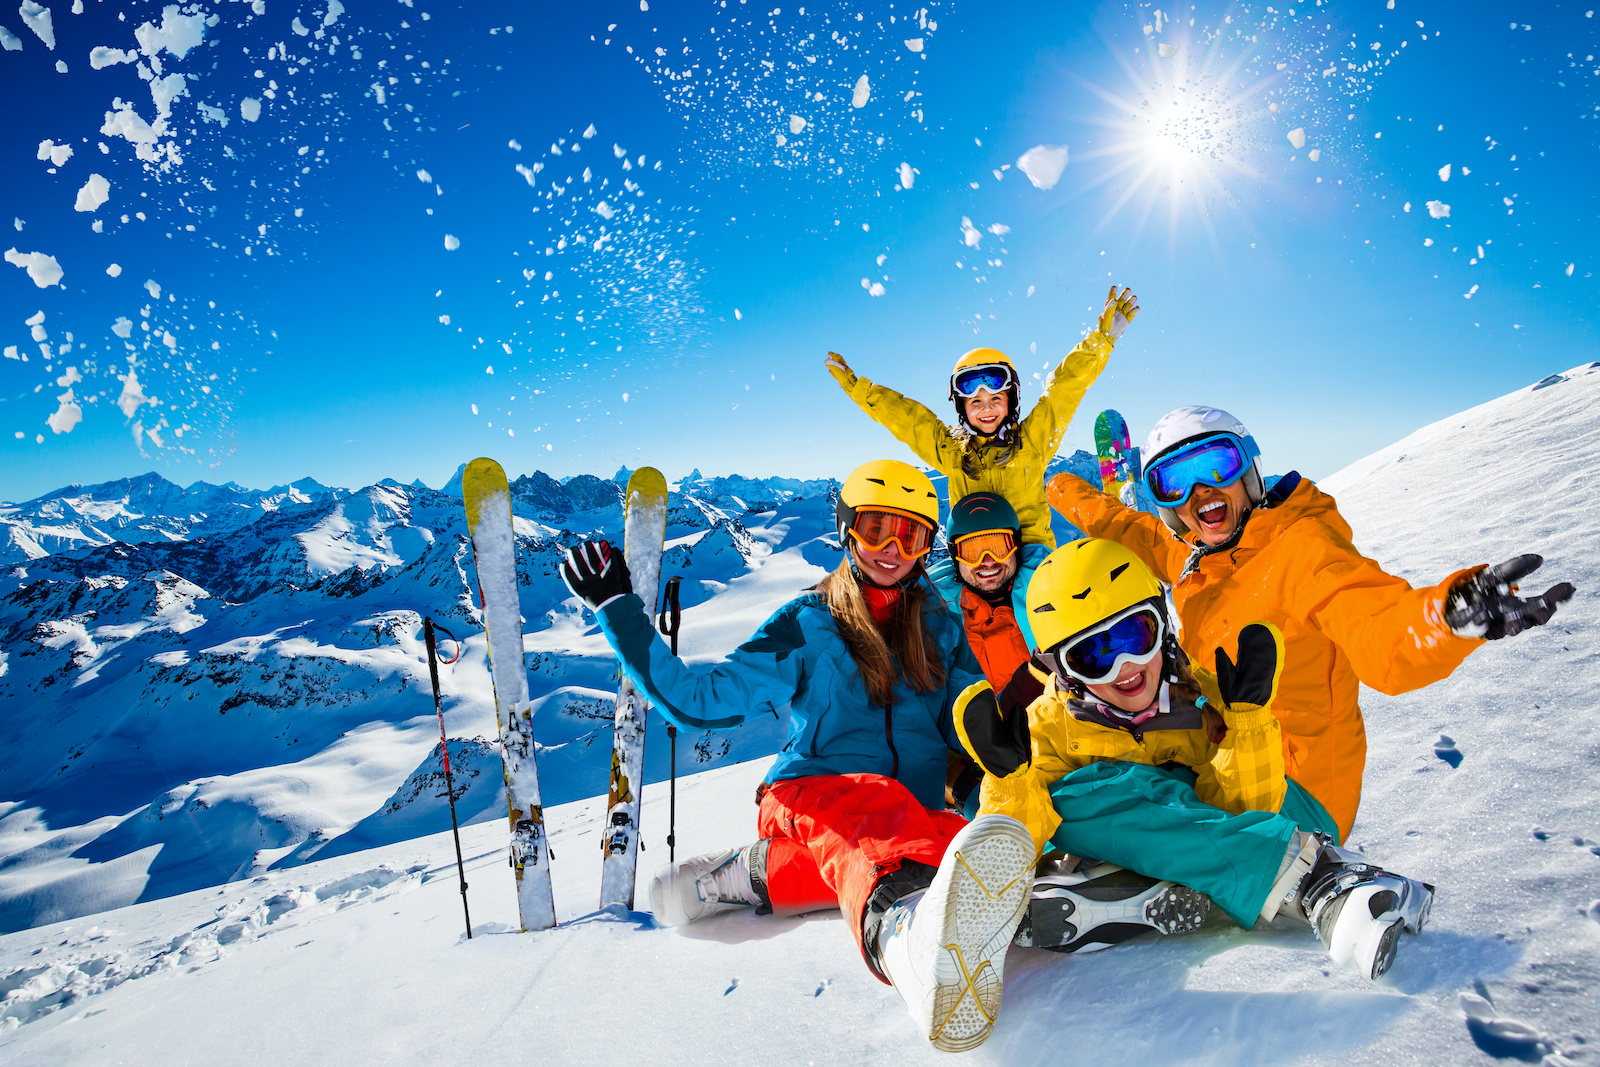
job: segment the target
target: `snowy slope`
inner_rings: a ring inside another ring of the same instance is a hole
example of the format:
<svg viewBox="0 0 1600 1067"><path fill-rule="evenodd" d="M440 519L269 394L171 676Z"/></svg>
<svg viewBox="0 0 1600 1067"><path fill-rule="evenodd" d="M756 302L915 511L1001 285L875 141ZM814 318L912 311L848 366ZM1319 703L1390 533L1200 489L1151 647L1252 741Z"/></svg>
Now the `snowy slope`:
<svg viewBox="0 0 1600 1067"><path fill-rule="evenodd" d="M1595 602L1600 589L1600 498L1591 477L1600 449L1600 367L1587 367L1428 427L1326 480L1366 552L1416 581L1435 581L1460 565L1532 550L1546 554L1549 580L1572 579L1581 591L1549 628L1479 649L1450 680L1398 699L1365 693L1371 747L1363 808L1351 841L1381 863L1435 882L1440 891L1429 931L1406 941L1393 971L1377 985L1332 967L1306 928L1286 922L1247 935L1217 916L1199 934L1135 942L1083 958L1013 948L1001 1022L973 1063L1486 1064L1501 1056L1556 1064L1594 1062L1600 969L1600 759ZM738 913L678 932L654 928L647 916L596 915L600 798L550 809L559 929L535 936L504 932L517 913L498 819L464 830L477 939L464 941L449 834L421 838L0 938L0 986L9 1035L0 1037L0 1063L100 1063L108 1047L130 1062L485 1062L536 1032L542 1062L937 1062L941 1057L913 1043L896 995L867 976L837 912L779 921ZM680 855L751 838L753 789L767 763L762 759L678 781ZM665 786L646 787L643 870L665 859ZM578 627L552 627L543 638L584 640ZM1438 755L1439 735L1449 735L1459 761ZM1469 1025L1462 994L1481 1018Z"/></svg>

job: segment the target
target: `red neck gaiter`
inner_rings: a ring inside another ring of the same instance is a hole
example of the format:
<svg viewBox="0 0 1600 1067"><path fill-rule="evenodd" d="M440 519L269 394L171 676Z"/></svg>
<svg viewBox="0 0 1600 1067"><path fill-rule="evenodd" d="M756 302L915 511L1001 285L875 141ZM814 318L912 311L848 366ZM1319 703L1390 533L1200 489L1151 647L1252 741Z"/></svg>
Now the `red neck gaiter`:
<svg viewBox="0 0 1600 1067"><path fill-rule="evenodd" d="M881 627L891 617L902 591L898 586L885 588L868 582L862 582L862 591L875 623Z"/></svg>

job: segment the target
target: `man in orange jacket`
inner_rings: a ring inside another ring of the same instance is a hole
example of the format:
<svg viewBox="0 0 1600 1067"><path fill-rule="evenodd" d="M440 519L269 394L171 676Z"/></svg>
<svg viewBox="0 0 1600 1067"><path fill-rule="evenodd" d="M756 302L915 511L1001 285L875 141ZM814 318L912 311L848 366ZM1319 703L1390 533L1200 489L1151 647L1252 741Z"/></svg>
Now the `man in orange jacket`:
<svg viewBox="0 0 1600 1067"><path fill-rule="evenodd" d="M1123 506L1071 474L1061 474L1048 485L1049 503L1088 535L1121 542L1170 585L1182 625L1181 645L1191 655L1237 643L1239 629L1256 620L1270 620L1283 634L1286 653L1276 710L1282 728L1286 771L1324 806L1345 839L1358 810L1367 743L1357 697L1360 682L1393 696L1447 677L1483 640L1509 636L1545 622L1575 590L1564 582L1526 601L1516 596L1516 582L1539 566L1542 557L1526 554L1492 568L1461 569L1433 587L1415 589L1359 553L1333 499L1293 472L1266 491L1257 447L1243 423L1217 408L1184 406L1159 419L1145 446L1143 480L1158 504L1159 518Z"/></svg>

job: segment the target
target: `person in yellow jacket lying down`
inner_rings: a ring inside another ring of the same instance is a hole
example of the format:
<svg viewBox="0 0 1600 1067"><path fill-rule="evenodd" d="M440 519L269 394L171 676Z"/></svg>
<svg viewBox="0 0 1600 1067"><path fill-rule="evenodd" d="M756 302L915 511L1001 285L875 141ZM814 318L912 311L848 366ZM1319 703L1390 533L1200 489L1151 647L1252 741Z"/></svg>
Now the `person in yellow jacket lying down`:
<svg viewBox="0 0 1600 1067"><path fill-rule="evenodd" d="M1004 353L992 348L973 349L958 359L950 380L950 397L956 408L958 428L949 427L925 406L854 373L839 353L829 352L826 367L854 402L929 465L947 476L951 502L975 492L991 491L1011 502L1021 520L1021 542L1056 547L1043 486L1047 468L1083 396L1105 366L1114 345L1140 308L1130 289L1112 286L1097 326L1045 378L1039 399L1025 417L1020 414L1020 383L1016 367Z"/></svg>
<svg viewBox="0 0 1600 1067"><path fill-rule="evenodd" d="M1025 598L1044 680L1028 707L1015 702L1003 712L995 699L958 700L957 732L985 773L978 812L1007 814L1027 825L1042 856L1050 847L1072 856L1092 857L1205 893L1243 928L1283 912L1310 922L1335 958L1376 979L1391 965L1402 930L1420 931L1431 907L1432 887L1379 869L1334 844L1337 828L1322 807L1284 773L1283 747L1273 706L1284 662L1283 635L1269 623L1253 623L1239 630L1236 663L1216 648L1214 672L1190 664L1171 633L1162 587L1138 557L1116 542L1089 538L1056 549L1036 570ZM1029 917L1033 924L1071 922L1071 915L1051 915L1036 886Z"/></svg>

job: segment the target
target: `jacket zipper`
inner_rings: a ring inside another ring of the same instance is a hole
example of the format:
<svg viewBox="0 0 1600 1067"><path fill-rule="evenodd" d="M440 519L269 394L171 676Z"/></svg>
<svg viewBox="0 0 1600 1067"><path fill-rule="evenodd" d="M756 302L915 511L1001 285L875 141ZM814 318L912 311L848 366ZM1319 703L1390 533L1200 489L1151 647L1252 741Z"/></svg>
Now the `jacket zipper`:
<svg viewBox="0 0 1600 1067"><path fill-rule="evenodd" d="M886 740L891 753L892 761L890 778L897 780L898 772L898 754L893 741L892 716L892 703L885 707Z"/></svg>

